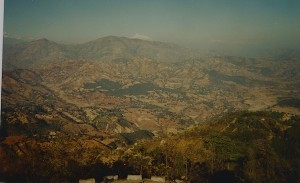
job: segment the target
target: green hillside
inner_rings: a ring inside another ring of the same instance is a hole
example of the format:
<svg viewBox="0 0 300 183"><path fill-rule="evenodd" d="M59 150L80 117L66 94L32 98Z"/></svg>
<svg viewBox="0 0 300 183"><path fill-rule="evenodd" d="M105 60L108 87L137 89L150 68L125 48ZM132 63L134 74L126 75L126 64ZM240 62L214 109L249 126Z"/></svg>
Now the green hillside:
<svg viewBox="0 0 300 183"><path fill-rule="evenodd" d="M218 115L208 120L206 124L202 124L178 134L165 137L153 137L152 133L143 130L132 133L123 133L115 136L116 147L105 145L106 141L101 141L85 137L78 139L60 134L47 141L43 141L29 137L22 137L14 136L3 138L0 145L0 161L2 165L0 172L1 181L17 182L29 180L33 182L59 182L64 181L73 182L82 178L93 177L100 181L107 175L117 174L123 179L129 174L142 174L145 179L153 175L160 176L165 176L170 180L179 179L194 182L299 182L300 160L300 121L299 117L283 113L264 111L256 112L238 111ZM106 139L104 133L102 139Z"/></svg>
<svg viewBox="0 0 300 183"><path fill-rule="evenodd" d="M299 181L300 149L300 121L299 117L293 116L288 116L287 114L274 112L255 112L239 111L225 114L212 118L209 125L202 125L187 131L182 134L142 144L145 154L153 158L152 164L153 168L152 173L163 174L167 175L171 179L177 179L181 178L186 179L192 182L226 182L226 180L233 182L295 182Z"/></svg>

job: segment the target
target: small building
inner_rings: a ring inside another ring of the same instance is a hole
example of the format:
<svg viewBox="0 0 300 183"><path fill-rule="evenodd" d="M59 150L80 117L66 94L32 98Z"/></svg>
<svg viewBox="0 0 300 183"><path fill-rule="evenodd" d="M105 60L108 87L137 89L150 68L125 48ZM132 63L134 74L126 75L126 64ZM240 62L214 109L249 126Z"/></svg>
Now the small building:
<svg viewBox="0 0 300 183"><path fill-rule="evenodd" d="M96 182L94 178L90 178L92 179L81 179L80 178L79 183L95 183Z"/></svg>
<svg viewBox="0 0 300 183"><path fill-rule="evenodd" d="M142 181L142 176L140 175L128 175L127 178L127 180L134 181Z"/></svg>
<svg viewBox="0 0 300 183"><path fill-rule="evenodd" d="M165 182L165 177L157 176L152 176L151 179L151 181L158 182Z"/></svg>
<svg viewBox="0 0 300 183"><path fill-rule="evenodd" d="M111 181L118 180L118 175L108 175L110 176L107 176L103 179L106 181Z"/></svg>

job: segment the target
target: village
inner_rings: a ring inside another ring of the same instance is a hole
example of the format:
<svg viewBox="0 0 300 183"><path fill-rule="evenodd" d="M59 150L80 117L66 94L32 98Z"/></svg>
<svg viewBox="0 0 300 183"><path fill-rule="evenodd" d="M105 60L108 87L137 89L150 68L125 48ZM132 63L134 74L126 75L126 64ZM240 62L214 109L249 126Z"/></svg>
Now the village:
<svg viewBox="0 0 300 183"><path fill-rule="evenodd" d="M152 176L149 178L144 178L140 175L128 175L126 179L119 179L119 176L117 175L111 175L104 177L104 180L99 183L101 183L139 183L160 183L171 182L178 183L182 183L185 181L177 179L173 181L167 181L165 177L163 176ZM91 179L81 179L80 178L79 183L98 183L94 178L89 178Z"/></svg>

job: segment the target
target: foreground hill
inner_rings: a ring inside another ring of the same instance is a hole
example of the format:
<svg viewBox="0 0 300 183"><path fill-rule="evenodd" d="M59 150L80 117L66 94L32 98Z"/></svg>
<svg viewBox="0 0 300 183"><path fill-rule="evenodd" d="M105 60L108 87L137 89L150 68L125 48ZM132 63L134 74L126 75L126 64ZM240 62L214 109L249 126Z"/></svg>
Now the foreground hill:
<svg viewBox="0 0 300 183"><path fill-rule="evenodd" d="M229 113L225 113L210 119L206 125L200 125L177 135L145 141L139 141L132 146L117 148L112 151L105 146L95 145L95 141L62 137L58 135L50 140L43 140L21 137L8 137L0 142L0 160L1 164L0 173L0 181L20 181L29 180L35 182L46 182L75 181L81 178L95 177L99 182L106 175L118 174L120 178L125 178L129 174L142 174L145 179L152 175L165 176L170 180L181 179L195 182L297 182L299 178L300 149L299 142L300 122L299 117L282 113L270 112L255 112L240 111ZM136 133L131 135L123 134L124 138L132 139L140 137L141 133Z"/></svg>
<svg viewBox="0 0 300 183"><path fill-rule="evenodd" d="M290 116L284 113L268 112L254 112L241 111L237 112L223 114L210 119L210 124L199 126L176 136L169 137L163 140L148 142L141 145L140 149L144 149L143 154L154 157L153 165L159 167L160 163L166 166L165 173L173 179L183 176L187 176L187 180L194 182L293 182L299 182L300 160L300 148L299 144L300 120L298 116ZM159 158L164 155L164 159Z"/></svg>

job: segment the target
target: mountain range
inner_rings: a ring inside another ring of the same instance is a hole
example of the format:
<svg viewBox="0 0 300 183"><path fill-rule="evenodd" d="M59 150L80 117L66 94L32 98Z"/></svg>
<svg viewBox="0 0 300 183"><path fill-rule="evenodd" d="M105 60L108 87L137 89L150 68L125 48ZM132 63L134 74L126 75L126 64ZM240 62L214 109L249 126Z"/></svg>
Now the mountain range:
<svg viewBox="0 0 300 183"><path fill-rule="evenodd" d="M96 168L103 170L101 176L115 172L123 167L125 172L137 173L140 169L142 159L149 165L151 158L157 174L170 171L170 176L180 177L178 172L183 172L184 167L188 167L204 176L212 176L214 171L243 171L247 179L256 181L263 180L284 180L288 174L276 175L277 169L272 164L272 175L266 179L261 175L256 176L251 174L255 168L266 169L265 165L259 165L257 156L267 148L271 155L263 153L263 157L273 157L264 163L277 162L292 170L293 174L298 170L296 165L288 159L281 162L278 156L286 157L280 148L285 147L282 143L287 143L290 148L296 141L300 108L300 61L297 52L284 51L258 58L222 55L205 55L198 51L181 47L174 44L133 39L123 37L109 36L86 43L74 45L66 45L43 39L15 44L5 44L3 52L3 69L1 101L0 158L0 181L20 181L14 178L19 176L24 180L29 177L38 182L50 181L54 182L81 176L96 175ZM180 168L171 172L166 161ZM296 152L289 157L297 157L299 149L297 145L291 150ZM171 142L173 152L169 151L164 141ZM200 169L207 166L211 171ZM202 177L204 181L208 181L208 177ZM214 144L216 150L209 146ZM48 165L52 167L49 174ZM247 147L243 143L247 143L251 146Z"/></svg>
<svg viewBox="0 0 300 183"><path fill-rule="evenodd" d="M53 62L58 62L66 60L77 60L102 61L121 60L136 57L144 57L161 62L175 62L199 56L198 52L191 49L184 48L171 43L166 43L153 41L149 41L137 39L132 39L124 37L108 36L82 44L72 45L65 45L56 43L47 39L43 39L17 44L4 45L3 60L4 68L29 68L46 63Z"/></svg>

